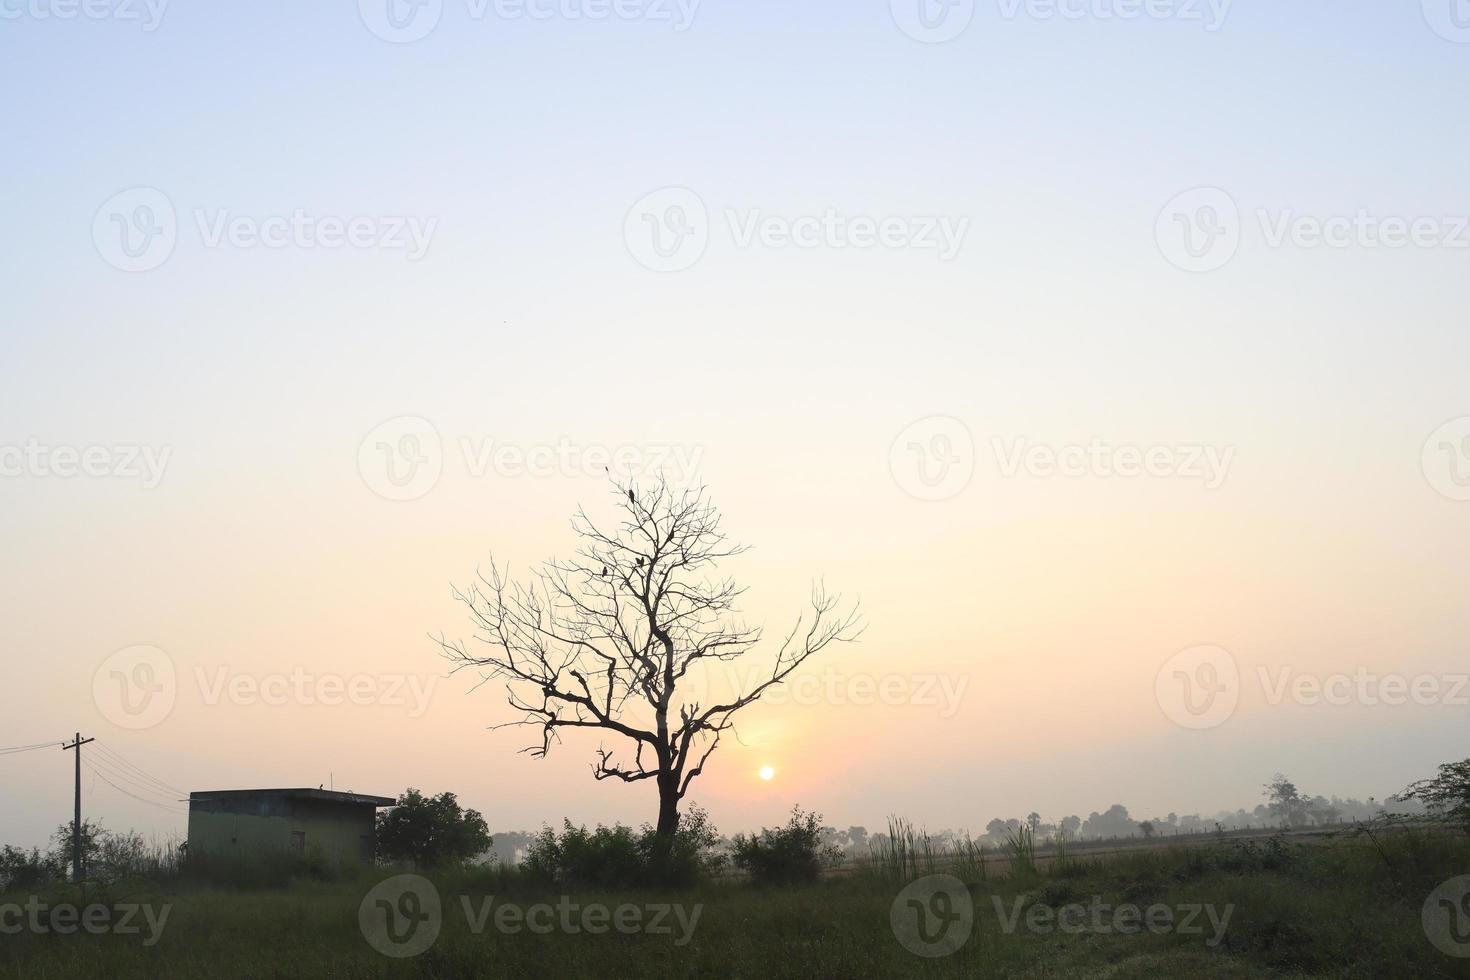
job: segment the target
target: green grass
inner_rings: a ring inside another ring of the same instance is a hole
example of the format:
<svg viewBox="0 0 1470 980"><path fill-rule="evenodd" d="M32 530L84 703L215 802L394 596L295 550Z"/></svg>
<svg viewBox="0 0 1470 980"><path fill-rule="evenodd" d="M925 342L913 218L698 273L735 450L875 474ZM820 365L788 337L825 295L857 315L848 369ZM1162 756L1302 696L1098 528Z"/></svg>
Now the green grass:
<svg viewBox="0 0 1470 980"><path fill-rule="evenodd" d="M1449 958L1427 942L1419 920L1424 899L1441 881L1470 872L1470 838L1412 830L1379 835L1376 843L1347 833L1323 845L1235 842L1152 849L1098 860L1072 855L1034 872L1018 861L1004 877L965 859L963 846L942 853L908 825L899 846L870 873L835 875L809 886L764 889L738 882L715 883L682 893L573 891L579 904L699 903L703 908L691 941L679 947L671 936L472 932L459 904L462 896L477 904L487 895L524 905L559 899L513 874L471 871L435 876L445 909L443 929L433 947L416 958L394 961L371 949L358 928L358 907L368 889L391 872L338 881L299 880L287 887L221 889L178 878L164 883L120 882L87 897L105 902L148 901L173 905L162 939L152 949L127 936L0 935L0 977L33 980L85 978L355 978L588 977L853 977L892 976L1126 980L1164 975L1182 978L1470 978L1470 959ZM1025 914L1092 902L1232 907L1230 925L1214 949L1201 935L1006 930L994 904ZM938 872L957 874L971 886L974 932L961 950L943 959L925 960L903 949L890 927L890 910L901 887L916 876ZM74 898L72 886L55 886L42 897L52 901Z"/></svg>

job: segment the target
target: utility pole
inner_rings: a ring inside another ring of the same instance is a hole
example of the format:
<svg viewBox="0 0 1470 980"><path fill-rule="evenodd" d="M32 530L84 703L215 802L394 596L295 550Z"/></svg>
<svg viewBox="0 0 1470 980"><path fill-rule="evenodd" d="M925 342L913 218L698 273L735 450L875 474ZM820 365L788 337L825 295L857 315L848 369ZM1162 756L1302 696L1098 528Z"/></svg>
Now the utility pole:
<svg viewBox="0 0 1470 980"><path fill-rule="evenodd" d="M96 739L90 737L84 740L77 731L73 743L63 745L63 750L75 750L75 781L73 839L73 880L78 882L82 880L81 823L81 805L80 801L81 785L81 746Z"/></svg>

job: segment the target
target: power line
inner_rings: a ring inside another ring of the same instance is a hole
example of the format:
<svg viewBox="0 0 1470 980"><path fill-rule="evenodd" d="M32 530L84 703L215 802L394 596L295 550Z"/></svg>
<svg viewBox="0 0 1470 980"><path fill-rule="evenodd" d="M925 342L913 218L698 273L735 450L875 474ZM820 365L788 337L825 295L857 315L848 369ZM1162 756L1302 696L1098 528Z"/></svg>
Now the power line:
<svg viewBox="0 0 1470 980"><path fill-rule="evenodd" d="M89 761L87 764L92 773L117 791L134 799L168 811L181 814L188 812L185 808L174 806L148 799L130 792L114 783Z"/></svg>
<svg viewBox="0 0 1470 980"><path fill-rule="evenodd" d="M88 761L89 766L94 767L93 771L126 784L133 790L157 801L172 804L180 802L176 794L162 792L153 786L142 782L100 756L93 756Z"/></svg>
<svg viewBox="0 0 1470 980"><path fill-rule="evenodd" d="M169 793L179 796L187 795L184 791L151 774L126 758L106 744L99 742L99 748L106 757L126 772L130 772L142 780L152 784Z"/></svg>
<svg viewBox="0 0 1470 980"><path fill-rule="evenodd" d="M0 755L4 755L37 750L47 748L58 746L64 744L59 740L28 745L0 748Z"/></svg>
<svg viewBox="0 0 1470 980"><path fill-rule="evenodd" d="M175 813L187 813L184 808L139 795L116 783L104 772L88 762L88 767L94 777L100 779L115 790L135 800Z"/></svg>
<svg viewBox="0 0 1470 980"><path fill-rule="evenodd" d="M114 762L115 766L133 774L141 781L152 784L161 790L176 797L187 797L186 792L154 776L128 760L105 744L99 742L97 748L110 760Z"/></svg>
<svg viewBox="0 0 1470 980"><path fill-rule="evenodd" d="M23 745L0 747L0 756L57 747L79 750L80 744L92 744L95 751L102 753L82 761L78 750L77 766L77 796L79 809L80 791L80 766L84 763L95 778L99 778L113 789L135 800L178 814L185 814L189 810L178 805L187 794L182 790L152 775L127 759L115 750L94 739L82 739L78 736L76 743L66 743L60 740ZM75 826L79 826L79 810Z"/></svg>

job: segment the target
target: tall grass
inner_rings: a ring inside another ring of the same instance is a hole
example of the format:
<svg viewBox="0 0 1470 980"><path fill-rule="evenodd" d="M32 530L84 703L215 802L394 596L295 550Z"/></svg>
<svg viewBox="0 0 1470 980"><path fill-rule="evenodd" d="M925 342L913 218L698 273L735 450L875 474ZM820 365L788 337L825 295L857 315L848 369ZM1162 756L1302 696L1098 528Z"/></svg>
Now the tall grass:
<svg viewBox="0 0 1470 980"><path fill-rule="evenodd" d="M1054 843L1052 862L1049 870L1052 877L1067 877L1080 873L1083 869L1083 863L1076 858L1072 844L1064 831L1059 830L1053 839Z"/></svg>
<svg viewBox="0 0 1470 980"><path fill-rule="evenodd" d="M1008 832L1005 845L1010 857L1012 875L1021 874L1032 876L1037 875L1035 838L1033 828L1022 823L1015 831Z"/></svg>
<svg viewBox="0 0 1470 980"><path fill-rule="evenodd" d="M888 832L886 838L881 838L870 844L871 864L869 869L878 877L888 881L901 882L932 873L935 866L935 855L928 836L917 832L910 820L892 815L888 820Z"/></svg>
<svg viewBox="0 0 1470 980"><path fill-rule="evenodd" d="M976 841L968 833L956 843L954 849L953 873L967 882L984 881L988 879L984 845Z"/></svg>
<svg viewBox="0 0 1470 980"><path fill-rule="evenodd" d="M968 882L987 880L985 847L968 835L950 844L943 843L915 828L912 822L904 818L893 816L888 819L888 835L870 845L871 861L866 870L883 881L900 883L941 872L952 874Z"/></svg>

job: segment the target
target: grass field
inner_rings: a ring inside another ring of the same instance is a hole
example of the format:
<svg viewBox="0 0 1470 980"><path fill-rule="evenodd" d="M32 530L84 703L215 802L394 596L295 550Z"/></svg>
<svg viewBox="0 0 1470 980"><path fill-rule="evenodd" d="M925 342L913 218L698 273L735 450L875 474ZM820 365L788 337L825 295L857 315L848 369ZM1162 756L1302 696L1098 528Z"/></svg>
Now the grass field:
<svg viewBox="0 0 1470 980"><path fill-rule="evenodd" d="M1219 977L1470 978L1470 933L1464 934L1466 958L1436 948L1424 926L1425 903L1441 884L1470 872L1470 837L1415 829L1378 835L1344 834L1307 844L1275 840L1225 841L1059 860L1034 873L1020 868L980 879L964 862L910 853L897 862L786 889L726 881L675 893L590 891L538 888L514 873L472 870L437 876L431 884L441 909L406 902L389 881L387 907L419 920L405 946L364 931L359 911L377 906L369 892L397 873L386 869L353 880L297 881L285 888L223 889L185 880L91 886L84 900L72 885L35 895L6 895L0 903L104 904L118 923L123 905L148 903L162 927L151 934L141 913L132 918L140 933L70 934L27 928L0 936L0 977L30 980L73 978L365 978L786 976L793 977L949 976L1059 978ZM922 952L941 952L969 926L968 938L947 956L920 956L908 923L922 912L936 915L917 944ZM966 878L957 896L934 900L932 888L954 887L932 873ZM431 938L418 955L396 958L378 950L404 952ZM587 910L605 906L605 919Z"/></svg>

